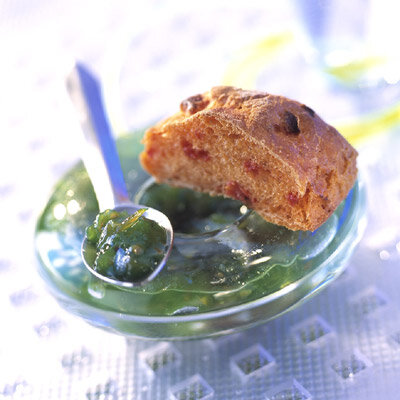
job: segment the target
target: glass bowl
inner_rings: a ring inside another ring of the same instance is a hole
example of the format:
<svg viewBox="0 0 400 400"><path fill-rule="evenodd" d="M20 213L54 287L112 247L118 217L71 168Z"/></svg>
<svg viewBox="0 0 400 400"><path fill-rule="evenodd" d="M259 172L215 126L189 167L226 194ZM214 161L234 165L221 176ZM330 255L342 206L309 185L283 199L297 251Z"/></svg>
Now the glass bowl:
<svg viewBox="0 0 400 400"><path fill-rule="evenodd" d="M171 218L176 233L173 251L166 267L154 281L142 288L126 289L107 284L90 274L83 264L80 251L85 228L92 222L99 210L96 198L86 171L81 163L72 168L57 184L37 223L35 241L39 271L52 294L65 309L77 315L93 325L123 335L142 338L170 340L204 338L238 331L267 321L291 309L312 296L342 272L365 227L365 190L359 180L332 216L316 232L294 232L266 222L255 213L236 201L212 197L185 189L179 189L154 183L139 165L138 156L142 148L140 141L143 131L119 138L117 144L129 192L134 200L160 209Z"/></svg>

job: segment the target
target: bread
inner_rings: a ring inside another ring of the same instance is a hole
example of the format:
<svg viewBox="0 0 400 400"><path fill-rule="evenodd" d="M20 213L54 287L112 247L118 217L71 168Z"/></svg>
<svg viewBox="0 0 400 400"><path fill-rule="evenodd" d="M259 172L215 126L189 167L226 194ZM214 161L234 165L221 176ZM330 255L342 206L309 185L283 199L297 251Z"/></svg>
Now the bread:
<svg viewBox="0 0 400 400"><path fill-rule="evenodd" d="M216 195L222 195L239 200L262 216L265 220L295 230L314 230L324 223L346 196L355 183L357 172L356 162L357 152L333 127L327 124L310 108L296 101L263 92L238 89L233 87L218 86L203 94L190 97L181 103L179 112L147 130L143 140L145 148L140 157L142 166L159 181Z"/></svg>

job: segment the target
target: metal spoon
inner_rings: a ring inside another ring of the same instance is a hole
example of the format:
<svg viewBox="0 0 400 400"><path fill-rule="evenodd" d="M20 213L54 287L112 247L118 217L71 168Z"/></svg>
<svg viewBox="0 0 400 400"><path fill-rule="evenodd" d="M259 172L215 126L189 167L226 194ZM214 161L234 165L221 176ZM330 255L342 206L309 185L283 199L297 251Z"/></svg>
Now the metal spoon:
<svg viewBox="0 0 400 400"><path fill-rule="evenodd" d="M173 229L169 220L164 214L157 210L130 202L128 193L115 144L102 102L101 89L98 81L92 73L82 64L76 63L73 69L67 78L67 89L74 105L78 112L85 140L83 144L82 158L94 188L101 212L106 209L114 209L118 211L125 210L132 214L143 208L147 209L143 216L154 221L164 229L166 233L165 253L161 261L152 271L150 275L139 281L131 282L122 281L104 276L95 271L85 258L85 252L86 238L82 244L82 257L85 265L89 271L100 279L114 285L129 288L142 285L154 279L164 267L171 251L173 242Z"/></svg>

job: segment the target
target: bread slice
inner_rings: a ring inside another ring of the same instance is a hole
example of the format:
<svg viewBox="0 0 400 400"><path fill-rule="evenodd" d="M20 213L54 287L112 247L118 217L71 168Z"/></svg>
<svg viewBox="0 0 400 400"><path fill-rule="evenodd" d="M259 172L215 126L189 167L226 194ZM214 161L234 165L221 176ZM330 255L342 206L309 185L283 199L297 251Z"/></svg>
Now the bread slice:
<svg viewBox="0 0 400 400"><path fill-rule="evenodd" d="M314 230L324 223L346 196L355 183L357 172L356 162L357 152L333 127L327 124L310 108L296 101L262 92L244 90L220 85L203 94L190 97L182 102L179 112L147 130L143 140L145 148L140 157L143 167L159 181L216 195L222 195L239 200L262 216L265 220L295 230Z"/></svg>

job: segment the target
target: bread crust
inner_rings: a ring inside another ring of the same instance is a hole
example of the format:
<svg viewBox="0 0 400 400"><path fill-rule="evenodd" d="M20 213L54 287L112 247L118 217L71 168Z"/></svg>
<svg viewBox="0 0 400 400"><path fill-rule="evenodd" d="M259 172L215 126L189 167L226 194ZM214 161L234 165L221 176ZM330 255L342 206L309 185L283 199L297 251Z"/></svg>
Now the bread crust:
<svg viewBox="0 0 400 400"><path fill-rule="evenodd" d="M218 86L203 94L190 97L182 102L180 111L146 131L143 141L145 148L140 157L141 165L159 181L217 195L223 195L237 199L256 211L268 221L295 230L315 230L330 216L354 185L357 174L356 160L357 152L333 127L327 124L310 108L296 101L263 92L244 90L226 86Z"/></svg>

